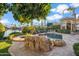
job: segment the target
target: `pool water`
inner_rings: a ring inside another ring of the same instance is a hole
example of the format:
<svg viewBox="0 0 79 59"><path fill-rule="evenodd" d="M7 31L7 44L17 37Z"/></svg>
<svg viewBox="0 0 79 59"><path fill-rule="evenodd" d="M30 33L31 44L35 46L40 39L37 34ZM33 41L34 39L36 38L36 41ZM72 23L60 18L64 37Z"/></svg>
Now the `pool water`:
<svg viewBox="0 0 79 59"><path fill-rule="evenodd" d="M61 34L51 33L47 33L43 35L47 36L49 39L54 39L59 40L63 39L62 35ZM9 35L10 33L15 32L22 32L18 30L7 30L4 35L4 37L10 36Z"/></svg>
<svg viewBox="0 0 79 59"><path fill-rule="evenodd" d="M46 34L49 39L55 39L59 40L63 39L62 35L53 33L51 34Z"/></svg>

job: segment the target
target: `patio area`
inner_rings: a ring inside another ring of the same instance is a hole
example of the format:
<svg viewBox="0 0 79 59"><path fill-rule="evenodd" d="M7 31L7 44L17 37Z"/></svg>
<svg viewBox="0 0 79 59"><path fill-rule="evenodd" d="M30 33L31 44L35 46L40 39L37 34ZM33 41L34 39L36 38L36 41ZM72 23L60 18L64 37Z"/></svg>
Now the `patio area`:
<svg viewBox="0 0 79 59"><path fill-rule="evenodd" d="M10 50L8 50L11 55L16 56L75 56L73 49L73 44L77 42L79 42L79 35L74 35L70 34L72 35L68 34L61 34L63 35L63 39L66 43L66 46L60 47L54 47L52 51L43 53L36 53L32 51L29 51L29 49L26 49L24 46L24 42L13 42L12 46L8 49Z"/></svg>

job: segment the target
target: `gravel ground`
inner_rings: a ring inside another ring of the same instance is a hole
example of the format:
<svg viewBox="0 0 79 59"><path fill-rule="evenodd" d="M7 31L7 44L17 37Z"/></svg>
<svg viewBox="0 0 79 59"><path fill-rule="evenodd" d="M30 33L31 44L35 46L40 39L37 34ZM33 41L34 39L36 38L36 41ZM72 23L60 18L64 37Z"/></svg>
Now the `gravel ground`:
<svg viewBox="0 0 79 59"><path fill-rule="evenodd" d="M8 51L9 51L11 55L16 56L75 56L73 49L73 47L72 47L74 43L79 42L79 35L73 35L65 34L61 34L63 35L63 39L66 43L66 46L62 47L54 47L52 51L44 53L36 53L32 51L29 51L29 49L26 49L24 46L24 42L13 42L12 46L10 47Z"/></svg>

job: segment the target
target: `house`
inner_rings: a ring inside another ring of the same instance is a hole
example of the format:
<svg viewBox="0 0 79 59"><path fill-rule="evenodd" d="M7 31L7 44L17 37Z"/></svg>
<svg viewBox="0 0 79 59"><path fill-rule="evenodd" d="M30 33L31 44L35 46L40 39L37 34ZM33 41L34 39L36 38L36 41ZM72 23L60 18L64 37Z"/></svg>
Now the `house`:
<svg viewBox="0 0 79 59"><path fill-rule="evenodd" d="M74 31L79 30L79 18L74 19L76 18L63 18L62 21L61 25L61 29L66 29L72 31Z"/></svg>

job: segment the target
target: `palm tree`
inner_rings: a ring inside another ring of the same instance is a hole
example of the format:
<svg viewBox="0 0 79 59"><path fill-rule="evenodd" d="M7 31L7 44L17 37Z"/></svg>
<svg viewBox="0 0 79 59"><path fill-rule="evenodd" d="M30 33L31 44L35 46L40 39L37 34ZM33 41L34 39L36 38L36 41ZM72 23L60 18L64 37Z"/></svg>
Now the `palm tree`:
<svg viewBox="0 0 79 59"><path fill-rule="evenodd" d="M69 8L64 10L63 12L63 14L65 10L67 10L71 12L72 12L72 16L73 16L75 20L74 24L75 28L75 32L77 30L76 27L76 11L75 13L76 8L79 8L77 7L69 7Z"/></svg>
<svg viewBox="0 0 79 59"><path fill-rule="evenodd" d="M74 17L75 21L74 20L75 31L77 30L76 25L76 11L75 13L76 8L74 7L69 7L67 10L71 12L72 12L72 16Z"/></svg>

